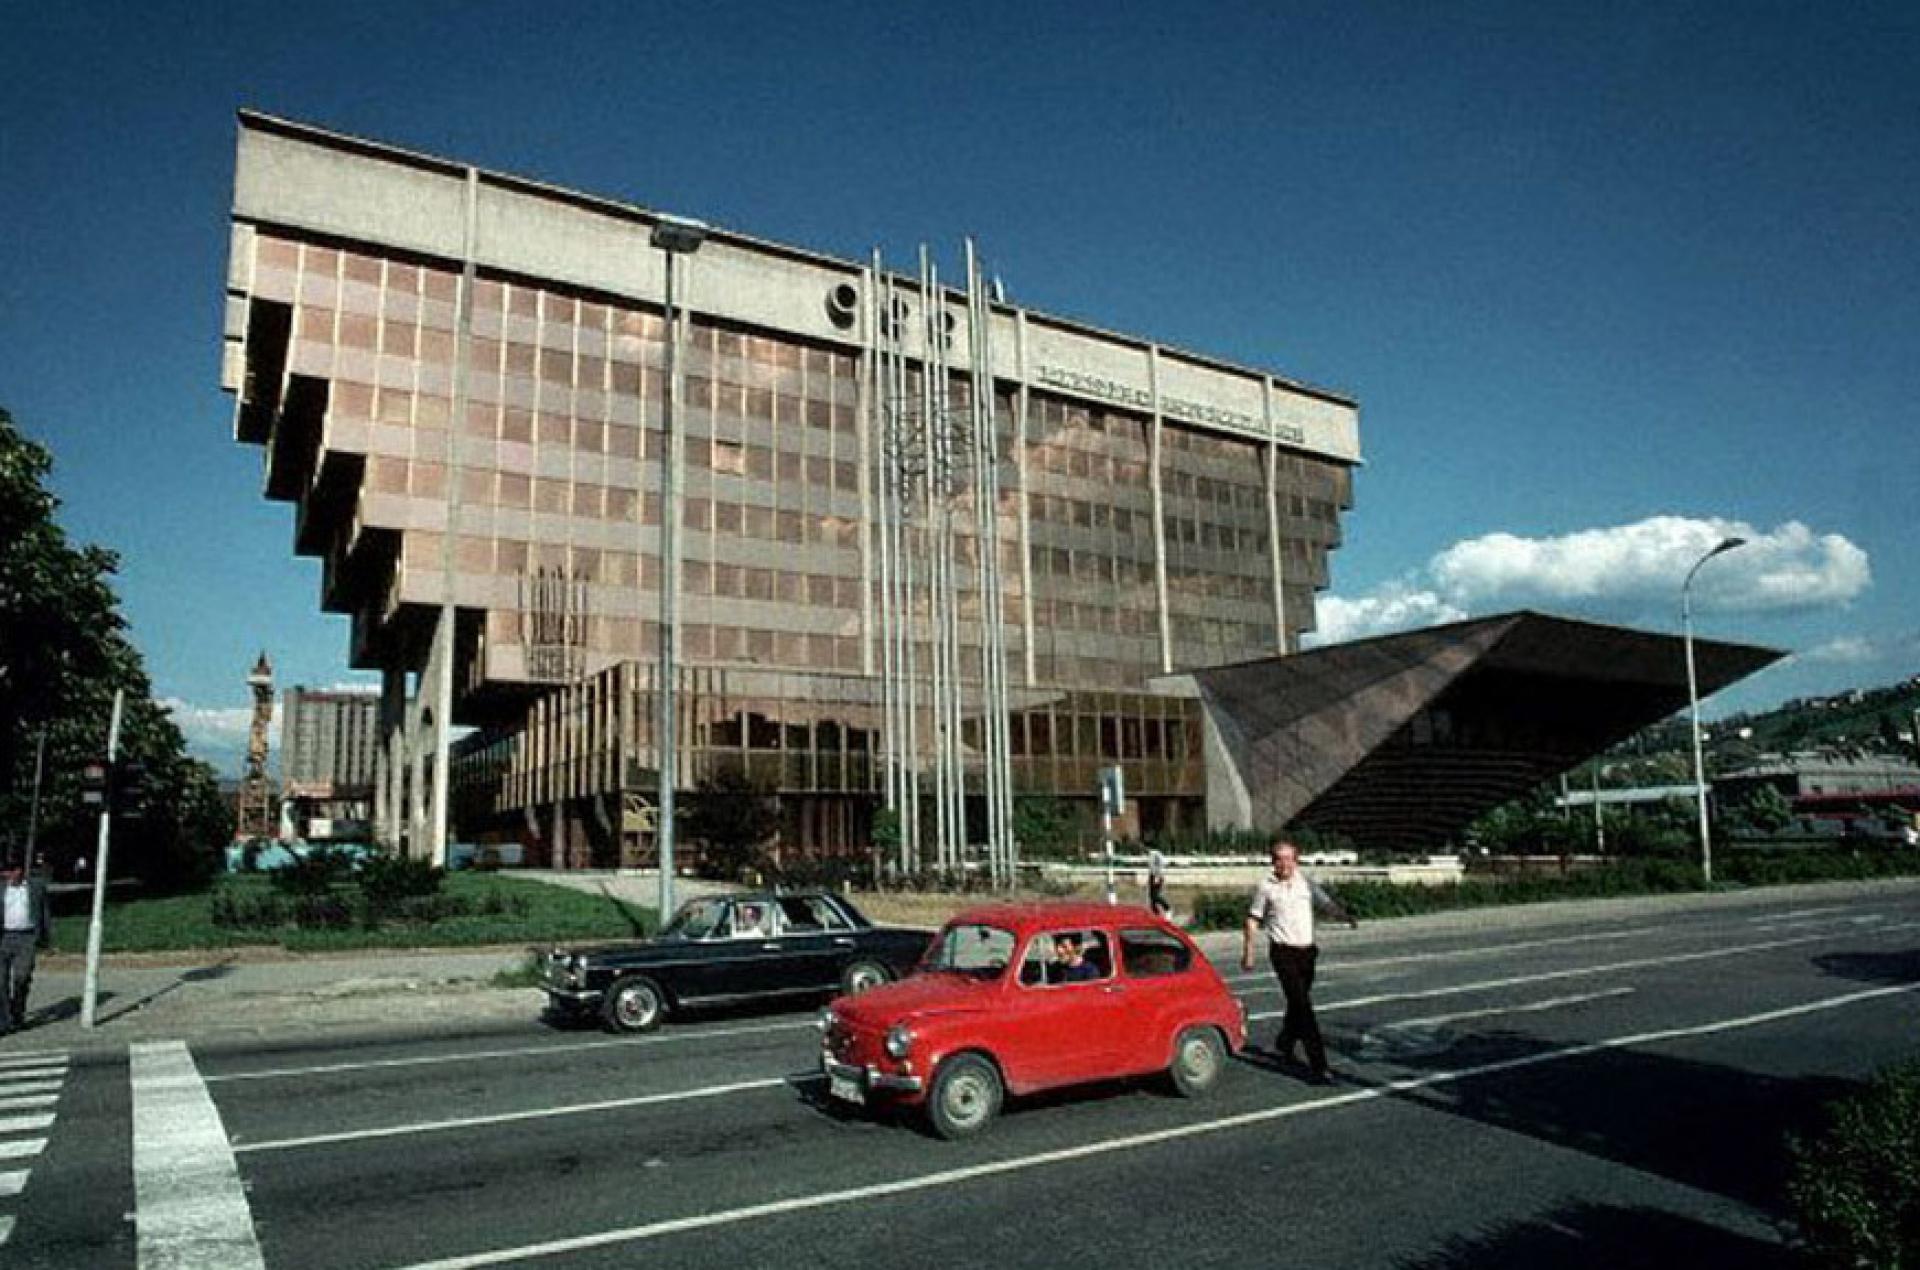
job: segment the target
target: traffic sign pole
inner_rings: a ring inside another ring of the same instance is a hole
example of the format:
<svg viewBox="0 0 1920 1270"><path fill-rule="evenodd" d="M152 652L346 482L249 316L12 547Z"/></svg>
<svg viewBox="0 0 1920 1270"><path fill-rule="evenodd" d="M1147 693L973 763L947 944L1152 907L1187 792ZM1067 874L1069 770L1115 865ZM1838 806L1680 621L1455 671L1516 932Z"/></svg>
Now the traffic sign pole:
<svg viewBox="0 0 1920 1270"><path fill-rule="evenodd" d="M99 819L94 888L81 1007L81 1026L89 1030L96 1025L95 1008L98 984L98 971L103 929L104 901L109 869L110 830L112 814L112 800L110 795L102 805ZM107 767L110 772L117 756L123 709L123 690L116 690L112 708L107 751Z"/></svg>

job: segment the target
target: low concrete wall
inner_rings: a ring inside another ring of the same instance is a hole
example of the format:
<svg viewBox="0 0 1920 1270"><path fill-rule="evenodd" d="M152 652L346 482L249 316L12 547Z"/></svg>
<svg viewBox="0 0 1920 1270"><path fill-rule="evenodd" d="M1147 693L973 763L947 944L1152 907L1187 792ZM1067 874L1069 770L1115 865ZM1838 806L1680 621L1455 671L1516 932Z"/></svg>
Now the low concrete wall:
<svg viewBox="0 0 1920 1270"><path fill-rule="evenodd" d="M1304 871L1323 884L1336 886L1343 882L1385 882L1396 885L1440 885L1460 882L1466 871L1459 857L1436 857L1423 864L1380 866L1303 864ZM1270 870L1266 861L1238 860L1169 861L1166 881L1170 889L1252 889ZM1043 876L1084 884L1104 881L1104 865L1067 865L1050 863L1034 866ZM1146 861L1131 857L1118 859L1114 875L1119 883L1139 889L1147 885Z"/></svg>

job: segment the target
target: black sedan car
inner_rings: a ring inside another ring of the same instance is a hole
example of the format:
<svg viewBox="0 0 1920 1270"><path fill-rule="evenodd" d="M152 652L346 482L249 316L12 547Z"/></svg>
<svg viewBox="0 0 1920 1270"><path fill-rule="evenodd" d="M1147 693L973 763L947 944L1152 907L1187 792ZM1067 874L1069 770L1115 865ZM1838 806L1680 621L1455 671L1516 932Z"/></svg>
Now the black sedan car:
<svg viewBox="0 0 1920 1270"><path fill-rule="evenodd" d="M666 1016L695 1008L857 993L912 972L931 939L930 933L874 926L843 896L823 892L738 894L694 899L683 906L660 935L647 940L577 949L555 948L547 955L542 985L555 1015L577 1017L595 1010L608 1028L624 1033L654 1029Z"/></svg>

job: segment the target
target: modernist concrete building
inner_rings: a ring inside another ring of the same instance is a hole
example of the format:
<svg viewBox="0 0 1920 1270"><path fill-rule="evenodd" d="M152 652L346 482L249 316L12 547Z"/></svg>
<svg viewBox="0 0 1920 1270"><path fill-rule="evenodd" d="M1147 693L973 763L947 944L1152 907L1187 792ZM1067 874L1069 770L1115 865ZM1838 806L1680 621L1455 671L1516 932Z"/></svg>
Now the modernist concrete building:
<svg viewBox="0 0 1920 1270"><path fill-rule="evenodd" d="M296 505L295 549L322 562L321 606L352 617L352 663L384 672L380 820L386 833L429 847L447 777L431 761L444 717L480 730L461 747L459 834L517 837L554 862L624 861L645 850L645 802L659 765L653 728L663 474L682 514L680 786L732 767L781 792L791 844L837 846L863 842L887 763L918 764L942 726L926 704L918 737L901 720L899 684L944 656L932 610L955 606L949 666L968 799L980 797L985 657L1018 724L1007 737L1014 790L1092 795L1100 766L1124 762L1142 828L1200 824L1207 805L1199 703L1149 691L1153 675L1292 652L1309 630L1360 454L1354 401L1294 380L899 275L717 228L682 266L683 338L670 342L655 212L250 113L240 115L223 382L237 396L236 437L265 449L265 494ZM961 417L991 373L986 464L903 447L889 429L933 430ZM938 571L932 527L982 487L996 491L981 518L958 521L942 600L912 570ZM676 379L684 457L664 474L663 414ZM973 567L985 554L998 571L986 606ZM919 511L905 510L891 483L919 480ZM950 489L913 468L948 461Z"/></svg>
<svg viewBox="0 0 1920 1270"><path fill-rule="evenodd" d="M1006 836L1014 794L1093 799L1102 767L1123 768L1135 831L1314 822L1385 842L1421 843L1683 701L1679 641L1529 616L1301 655L1361 457L1356 402L1334 391L1007 303L968 261L965 290L942 286L925 258L914 276L715 229L672 246L685 227L649 210L249 113L240 116L223 383L237 397L236 437L265 451L265 494L296 505L294 548L321 561L321 605L352 617L352 663L383 672L376 818L383 837L438 855L450 788L460 837L521 843L532 863L614 865L647 861L661 781L662 609L679 635L672 689L676 790L735 773L780 795L787 848L861 848L883 804L940 842L937 857L902 846L901 865L957 862L953 846ZM1769 657L1700 642L1708 691ZM476 729L450 755L449 724Z"/></svg>
<svg viewBox="0 0 1920 1270"><path fill-rule="evenodd" d="M1166 677L1157 686L1204 701L1207 730L1208 812L1211 823L1266 826L1297 825L1339 833L1365 845L1412 851L1444 846L1471 820L1688 705L1684 647L1674 637L1521 611L1337 645L1288 658L1271 658ZM1706 696L1780 658L1776 650L1696 640L1699 689Z"/></svg>

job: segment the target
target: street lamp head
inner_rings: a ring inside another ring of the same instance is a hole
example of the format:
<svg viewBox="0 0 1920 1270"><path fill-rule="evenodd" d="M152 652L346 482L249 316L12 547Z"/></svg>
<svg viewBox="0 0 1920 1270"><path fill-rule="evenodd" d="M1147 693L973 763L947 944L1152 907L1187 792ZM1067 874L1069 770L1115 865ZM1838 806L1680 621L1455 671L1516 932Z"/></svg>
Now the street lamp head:
<svg viewBox="0 0 1920 1270"><path fill-rule="evenodd" d="M698 220L662 214L658 218L651 229L650 242L653 247L669 253L690 254L698 250L710 232L708 224Z"/></svg>
<svg viewBox="0 0 1920 1270"><path fill-rule="evenodd" d="M1690 590L1694 577L1707 562L1721 554L1734 550L1746 544L1748 540L1740 536L1728 536L1723 538L1711 549L1699 557L1687 573L1682 586L1683 605L1687 594Z"/></svg>

